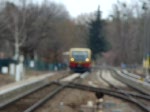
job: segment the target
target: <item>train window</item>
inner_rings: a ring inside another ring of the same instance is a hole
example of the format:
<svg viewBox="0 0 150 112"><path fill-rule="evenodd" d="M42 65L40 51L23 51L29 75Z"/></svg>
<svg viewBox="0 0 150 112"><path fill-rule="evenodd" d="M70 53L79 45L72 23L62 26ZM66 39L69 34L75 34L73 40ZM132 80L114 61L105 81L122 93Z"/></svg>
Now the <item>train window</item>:
<svg viewBox="0 0 150 112"><path fill-rule="evenodd" d="M86 51L73 51L72 53L72 57L76 60L74 61L85 61L86 58L88 58L88 52Z"/></svg>

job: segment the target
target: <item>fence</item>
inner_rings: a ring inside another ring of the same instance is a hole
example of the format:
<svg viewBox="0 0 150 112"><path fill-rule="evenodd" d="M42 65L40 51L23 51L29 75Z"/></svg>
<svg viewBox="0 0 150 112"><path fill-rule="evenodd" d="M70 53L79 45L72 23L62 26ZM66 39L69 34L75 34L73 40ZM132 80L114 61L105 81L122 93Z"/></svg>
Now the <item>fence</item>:
<svg viewBox="0 0 150 112"><path fill-rule="evenodd" d="M41 71L49 71L47 70L53 71L66 69L67 65L64 63L51 63L45 62L41 60L34 60L26 59L24 62L25 66L28 68L29 68Z"/></svg>
<svg viewBox="0 0 150 112"><path fill-rule="evenodd" d="M0 72L2 72L2 67L10 67L8 66L12 63L17 64L18 62L12 59L8 58L6 59L0 59Z"/></svg>

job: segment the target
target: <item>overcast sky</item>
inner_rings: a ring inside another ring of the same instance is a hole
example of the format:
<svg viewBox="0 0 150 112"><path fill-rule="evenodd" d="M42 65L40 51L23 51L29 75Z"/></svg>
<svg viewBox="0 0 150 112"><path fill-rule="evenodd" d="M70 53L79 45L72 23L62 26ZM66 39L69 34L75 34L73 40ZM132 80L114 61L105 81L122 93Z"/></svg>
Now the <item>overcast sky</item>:
<svg viewBox="0 0 150 112"><path fill-rule="evenodd" d="M60 3L64 4L72 17L77 17L79 15L83 13L88 13L93 12L97 10L98 5L100 5L100 6L102 13L102 17L106 18L110 13L112 9L112 5L118 1L116 0L50 0L58 3ZM133 2L136 0L119 0L125 2L130 3L131 1ZM36 0L39 2L44 1L42 0Z"/></svg>
<svg viewBox="0 0 150 112"><path fill-rule="evenodd" d="M98 7L99 4L100 6L100 8L102 12L102 17L104 18L108 17L111 13L113 4L117 3L117 1L125 2L128 3L132 3L138 1L136 0L46 0L49 1L54 1L54 2L63 4L66 8L72 17L76 17L81 14L88 13L90 13L96 11ZM35 3L39 3L39 4L45 0L31 0ZM11 1L18 1L16 0L8 0Z"/></svg>

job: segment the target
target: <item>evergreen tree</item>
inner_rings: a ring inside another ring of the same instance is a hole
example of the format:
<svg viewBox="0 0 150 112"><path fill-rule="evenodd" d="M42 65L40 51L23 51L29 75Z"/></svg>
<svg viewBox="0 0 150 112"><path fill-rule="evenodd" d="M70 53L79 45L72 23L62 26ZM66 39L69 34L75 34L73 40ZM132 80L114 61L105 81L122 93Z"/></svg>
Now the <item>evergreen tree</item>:
<svg viewBox="0 0 150 112"><path fill-rule="evenodd" d="M101 14L100 7L98 7L98 9L96 13L96 16L95 20L91 20L89 26L89 39L88 43L89 47L92 51L92 57L95 61L97 55L102 53L103 52L107 51L108 49L108 44L105 38L104 33L103 26L104 24L102 23L104 23L101 18Z"/></svg>

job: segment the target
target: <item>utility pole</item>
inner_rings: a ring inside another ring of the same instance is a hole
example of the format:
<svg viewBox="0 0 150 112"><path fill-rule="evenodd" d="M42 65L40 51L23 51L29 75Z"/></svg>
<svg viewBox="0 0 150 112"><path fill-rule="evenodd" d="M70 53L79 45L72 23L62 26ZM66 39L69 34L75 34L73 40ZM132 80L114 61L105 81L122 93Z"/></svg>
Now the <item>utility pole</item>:
<svg viewBox="0 0 150 112"><path fill-rule="evenodd" d="M145 79L149 79L150 77L150 45L149 32L147 31L147 27L148 21L147 23L148 19L148 16L147 18L148 12L147 14L148 10L147 3L144 2L143 5L142 9L144 10L144 20L143 18L144 22L144 35L143 33L144 37L144 47L143 45L144 49L143 48L144 52L144 58L147 64L146 70L146 74Z"/></svg>

